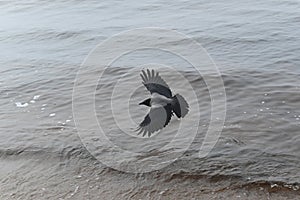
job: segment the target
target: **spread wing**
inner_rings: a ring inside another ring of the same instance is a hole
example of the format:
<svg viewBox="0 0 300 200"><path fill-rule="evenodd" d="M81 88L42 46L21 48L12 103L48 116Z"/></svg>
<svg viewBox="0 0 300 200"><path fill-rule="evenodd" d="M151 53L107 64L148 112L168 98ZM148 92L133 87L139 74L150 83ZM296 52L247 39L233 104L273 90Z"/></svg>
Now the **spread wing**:
<svg viewBox="0 0 300 200"><path fill-rule="evenodd" d="M149 112L145 117L143 121L142 121L137 129L138 133L139 134L137 135L142 134L144 137L147 133L149 138L150 137L152 133L153 133L165 127L169 123L172 116L173 115L171 105L167 105L163 107L162 106L158 107L151 107L150 111Z"/></svg>
<svg viewBox="0 0 300 200"><path fill-rule="evenodd" d="M158 72L155 73L155 72L156 71L147 69L147 71L143 70L142 69L142 73L140 75L143 81L143 83L147 89L148 90L149 90L151 94L154 92L158 93L167 97L170 98L172 97L172 93L169 87L166 83L160 76Z"/></svg>

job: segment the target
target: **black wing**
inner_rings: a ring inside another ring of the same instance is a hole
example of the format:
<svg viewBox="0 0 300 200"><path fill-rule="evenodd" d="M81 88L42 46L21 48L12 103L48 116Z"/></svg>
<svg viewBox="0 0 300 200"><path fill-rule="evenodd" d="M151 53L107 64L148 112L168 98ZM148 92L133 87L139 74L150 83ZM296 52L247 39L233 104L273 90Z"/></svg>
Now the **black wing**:
<svg viewBox="0 0 300 200"><path fill-rule="evenodd" d="M140 74L143 81L143 83L148 90L149 90L151 94L154 92L158 93L167 97L170 98L172 97L172 93L169 87L166 83L160 76L158 72L155 73L155 72L156 71L147 69L147 74L146 71L142 70L142 73Z"/></svg>
<svg viewBox="0 0 300 200"><path fill-rule="evenodd" d="M151 111L146 115L144 119L140 124L137 130L138 131L138 135L141 134L142 134L144 137L147 133L149 138L150 137L152 133L153 133L165 127L170 121L173 114L172 111L171 105L167 105L163 107L153 107L149 110Z"/></svg>

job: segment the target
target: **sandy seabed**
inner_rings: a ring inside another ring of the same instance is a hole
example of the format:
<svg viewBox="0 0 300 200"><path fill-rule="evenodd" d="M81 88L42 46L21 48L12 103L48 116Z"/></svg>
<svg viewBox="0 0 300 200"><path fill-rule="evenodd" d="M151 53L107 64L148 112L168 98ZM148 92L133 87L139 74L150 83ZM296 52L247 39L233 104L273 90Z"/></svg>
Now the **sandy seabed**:
<svg viewBox="0 0 300 200"><path fill-rule="evenodd" d="M103 167L99 162L86 156L79 159L68 159L69 155L65 155L56 157L44 155L43 157L33 155L27 156L25 152L18 155L2 156L0 161L1 167L0 176L1 180L0 185L0 199L96 199L258 199L262 200L267 199L283 200L284 199L299 199L300 193L298 188L290 188L281 186L280 183L276 184L264 183L242 184L226 177L211 177L195 175L179 174L166 174L159 171L145 174L130 174Z"/></svg>

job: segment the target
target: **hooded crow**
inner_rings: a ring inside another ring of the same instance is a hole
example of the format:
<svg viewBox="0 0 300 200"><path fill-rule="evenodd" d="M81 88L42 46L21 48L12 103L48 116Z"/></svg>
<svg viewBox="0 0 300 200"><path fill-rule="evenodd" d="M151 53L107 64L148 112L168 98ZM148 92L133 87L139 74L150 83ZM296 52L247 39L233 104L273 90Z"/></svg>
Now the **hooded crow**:
<svg viewBox="0 0 300 200"><path fill-rule="evenodd" d="M185 117L189 110L189 106L185 99L179 94L172 96L171 90L164 80L161 77L157 71L146 69L148 70L142 70L140 75L143 81L144 85L151 94L151 98L149 98L138 104L143 105L150 107L149 113L145 116L144 120L140 123L138 129L137 127L138 135L142 134L144 137L147 133L149 138L153 133L167 126L171 119L174 113L179 118Z"/></svg>

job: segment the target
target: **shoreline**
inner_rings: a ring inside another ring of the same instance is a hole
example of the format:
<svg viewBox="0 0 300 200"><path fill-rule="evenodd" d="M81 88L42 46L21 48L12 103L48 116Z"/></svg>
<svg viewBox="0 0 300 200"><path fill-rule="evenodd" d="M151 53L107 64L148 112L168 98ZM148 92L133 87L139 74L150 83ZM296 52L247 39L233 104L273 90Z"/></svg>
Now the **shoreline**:
<svg viewBox="0 0 300 200"><path fill-rule="evenodd" d="M153 172L145 174L130 174L117 171L103 166L95 160L87 157L67 159L60 157L47 156L43 158L16 155L3 158L0 157L0 162L3 167L0 174L1 181L0 186L0 199L100 199L187 199L248 199L295 199L299 197L300 193L300 189L284 187L281 183L270 183L266 182L241 184L233 178L227 178L222 176L216 177L212 177L197 175L175 174L167 174L163 172Z"/></svg>

